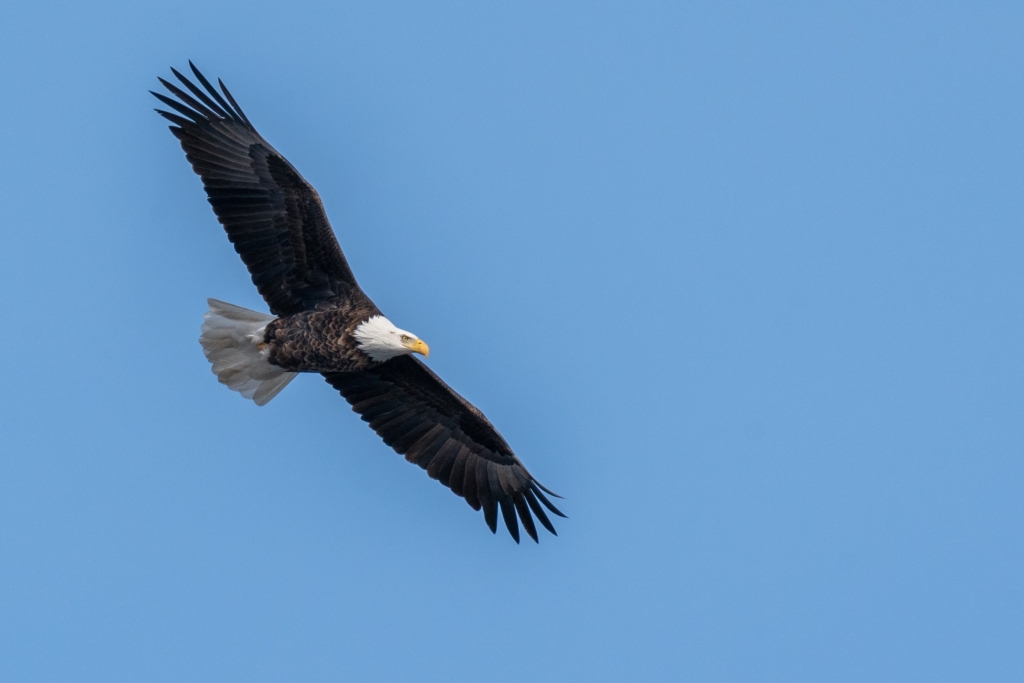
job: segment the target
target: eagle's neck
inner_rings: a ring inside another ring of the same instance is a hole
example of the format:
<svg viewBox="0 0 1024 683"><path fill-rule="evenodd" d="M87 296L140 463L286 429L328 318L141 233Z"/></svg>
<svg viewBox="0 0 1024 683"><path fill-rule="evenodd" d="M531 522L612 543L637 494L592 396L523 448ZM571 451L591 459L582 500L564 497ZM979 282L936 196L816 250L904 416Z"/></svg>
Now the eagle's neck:
<svg viewBox="0 0 1024 683"><path fill-rule="evenodd" d="M392 324L386 317L377 315L360 324L353 332L353 336L357 342L357 348L376 362L382 362L397 356L408 354L412 351L401 343L401 336L404 332Z"/></svg>

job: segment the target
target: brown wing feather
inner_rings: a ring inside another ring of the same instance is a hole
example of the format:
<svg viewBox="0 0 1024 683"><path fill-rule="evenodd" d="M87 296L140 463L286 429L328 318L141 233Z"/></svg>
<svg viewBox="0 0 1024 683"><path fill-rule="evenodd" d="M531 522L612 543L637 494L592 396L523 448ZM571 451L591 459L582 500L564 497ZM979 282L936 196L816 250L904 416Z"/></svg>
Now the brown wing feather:
<svg viewBox="0 0 1024 683"><path fill-rule="evenodd" d="M377 365L371 371L354 373L324 373L326 380L343 395L353 408L389 446L466 500L476 510L483 509L486 523L495 532L499 508L511 536L519 542L518 520L532 539L538 541L533 515L552 535L556 533L544 509L564 517L545 495L550 492L536 481L483 414L449 387L425 365L410 356L402 356Z"/></svg>
<svg viewBox="0 0 1024 683"><path fill-rule="evenodd" d="M163 79L159 80L176 99L157 93L153 95L175 112L156 110L174 124L169 129L178 138L192 167L202 179L211 206L250 273L253 281L275 315L285 315L314 308L333 298L364 297L337 242L317 192L292 165L258 134L221 82L223 97L190 62L192 69L202 88L172 69L188 92Z"/></svg>

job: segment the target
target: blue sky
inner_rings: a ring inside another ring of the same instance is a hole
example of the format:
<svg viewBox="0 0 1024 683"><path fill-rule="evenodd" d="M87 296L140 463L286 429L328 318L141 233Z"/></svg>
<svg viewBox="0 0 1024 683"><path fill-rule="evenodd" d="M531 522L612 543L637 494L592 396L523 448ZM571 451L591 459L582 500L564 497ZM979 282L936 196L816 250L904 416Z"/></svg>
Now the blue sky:
<svg viewBox="0 0 1024 683"><path fill-rule="evenodd" d="M1024 268L1024 52L1020 3L399 3L182 3L7 3L0 27L0 182L4 368L0 407L0 665L9 681L566 681L1019 681L1024 674ZM262 409L218 385L196 343L207 296L265 310L147 91L189 60L226 82L257 127L318 189L359 282L393 321L431 343L430 366L485 411L539 479L566 497L559 537L518 545L382 444L319 377L302 377Z"/></svg>

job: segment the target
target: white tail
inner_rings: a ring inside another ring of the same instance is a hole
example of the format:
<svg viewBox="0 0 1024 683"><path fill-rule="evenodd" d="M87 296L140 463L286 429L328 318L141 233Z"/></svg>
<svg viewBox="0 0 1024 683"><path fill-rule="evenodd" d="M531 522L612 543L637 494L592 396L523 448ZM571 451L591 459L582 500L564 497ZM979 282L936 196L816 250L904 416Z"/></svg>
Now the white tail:
<svg viewBox="0 0 1024 683"><path fill-rule="evenodd" d="M208 302L209 310L205 313L200 340L204 352L220 382L261 406L266 404L284 388L298 373L287 371L268 362L263 338L266 325L276 319L272 316L246 309L211 298Z"/></svg>

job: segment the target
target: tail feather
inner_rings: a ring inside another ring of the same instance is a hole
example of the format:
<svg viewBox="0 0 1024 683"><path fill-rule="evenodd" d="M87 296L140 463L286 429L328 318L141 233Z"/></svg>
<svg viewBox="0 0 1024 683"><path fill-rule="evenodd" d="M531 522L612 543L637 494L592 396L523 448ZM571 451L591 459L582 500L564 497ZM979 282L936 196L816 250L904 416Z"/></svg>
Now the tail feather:
<svg viewBox="0 0 1024 683"><path fill-rule="evenodd" d="M266 325L275 319L273 316L246 309L211 298L208 302L209 310L205 313L200 340L204 352L220 382L261 406L266 404L284 388L298 373L290 372L268 362L263 337Z"/></svg>

